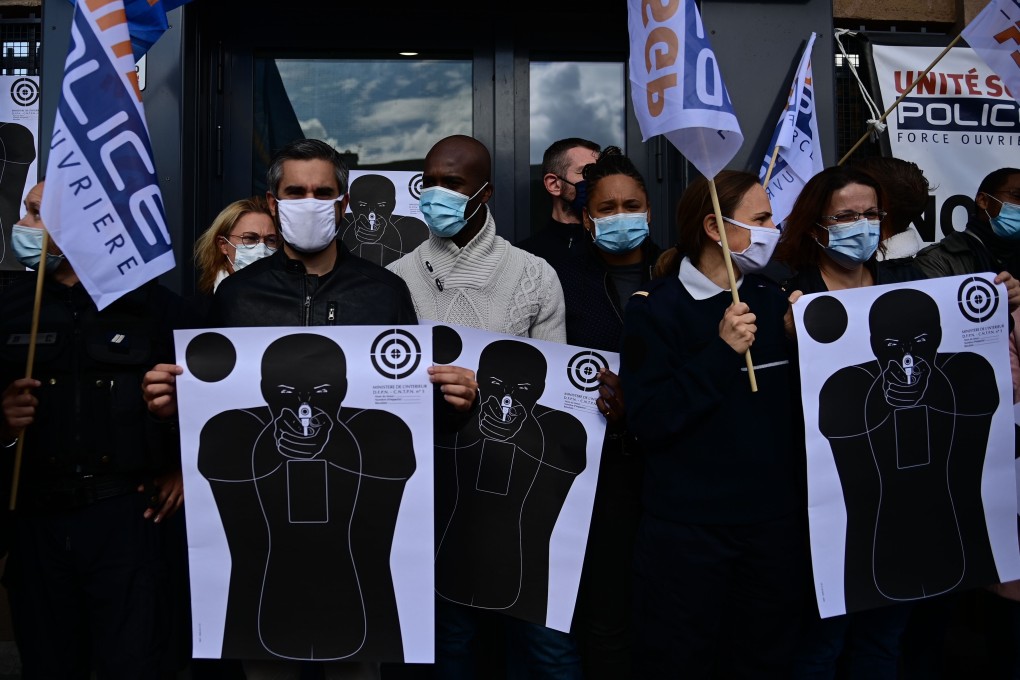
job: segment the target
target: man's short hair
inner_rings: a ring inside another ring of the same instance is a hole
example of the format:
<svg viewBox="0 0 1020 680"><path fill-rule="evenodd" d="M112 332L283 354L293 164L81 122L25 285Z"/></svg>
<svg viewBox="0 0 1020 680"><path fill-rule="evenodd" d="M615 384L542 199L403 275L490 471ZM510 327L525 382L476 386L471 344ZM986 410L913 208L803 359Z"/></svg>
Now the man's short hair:
<svg viewBox="0 0 1020 680"><path fill-rule="evenodd" d="M567 153L572 149L580 147L598 153L601 149L600 144L581 138L568 138L554 142L544 153L542 165L542 175L553 174L561 177L568 172L568 164Z"/></svg>
<svg viewBox="0 0 1020 680"><path fill-rule="evenodd" d="M282 179L284 162L292 160L323 160L331 163L334 167L335 176L340 194L347 194L348 174L348 168L340 154L330 145L320 140L314 139L301 139L290 142L276 153L267 172L267 187L275 197Z"/></svg>
<svg viewBox="0 0 1020 680"><path fill-rule="evenodd" d="M1020 173L1020 169L1009 167L1005 167L996 170L987 175L982 181L978 189L978 194L984 193L991 194L1002 190L1012 175Z"/></svg>

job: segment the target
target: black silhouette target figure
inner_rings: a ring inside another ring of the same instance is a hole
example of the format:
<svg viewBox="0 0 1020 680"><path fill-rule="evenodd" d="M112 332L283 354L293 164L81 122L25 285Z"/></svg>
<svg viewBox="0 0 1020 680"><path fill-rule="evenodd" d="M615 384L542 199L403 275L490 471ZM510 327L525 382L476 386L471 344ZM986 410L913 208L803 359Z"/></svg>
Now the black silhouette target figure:
<svg viewBox="0 0 1020 680"><path fill-rule="evenodd" d="M479 415L451 436L436 436L436 591L441 598L466 605L497 610L544 625L548 606L549 544L552 531L572 484L586 466L586 433L582 424L570 414L538 404L545 387L547 363L541 352L525 342L501 339L484 347L478 364Z"/></svg>
<svg viewBox="0 0 1020 680"><path fill-rule="evenodd" d="M428 229L424 222L414 217L393 214L396 204L396 190L392 181L383 175L365 174L351 181L349 206L352 214L344 215L341 240L354 254L380 265L385 266L412 251L428 238Z"/></svg>
<svg viewBox="0 0 1020 680"><path fill-rule="evenodd" d="M903 289L884 293L873 302L869 314L870 345L876 361L842 368L826 380L819 394L819 429L830 444L843 491L847 515L845 598L848 611L932 596L965 586L997 582L981 502L981 477L993 413L998 405L998 390L991 365L982 356L969 352L939 353L942 331L939 307L925 292ZM833 314L846 318L845 311L835 311L831 296L814 299L804 314L821 301L814 325L804 324L809 334L821 331L827 338L840 334L822 317Z"/></svg>
<svg viewBox="0 0 1020 680"><path fill-rule="evenodd" d="M24 271L24 267L19 264L14 256L10 246L12 227L20 219L23 199L30 168L36 157L36 148L35 137L29 129L17 123L0 123L0 270ZM16 84L23 80L33 86L32 80L20 79ZM17 96L17 91L12 88L12 96ZM34 92L34 98L38 97L37 88Z"/></svg>
<svg viewBox="0 0 1020 680"><path fill-rule="evenodd" d="M343 406L347 390L346 356L333 340L317 334L293 334L270 343L261 361L263 406L226 411L211 418L201 431L198 470L210 483L224 527L232 562L223 647L223 657L328 660L362 658L402 660L402 644L389 560L398 512L406 482L416 468L410 428L399 418L388 412Z"/></svg>

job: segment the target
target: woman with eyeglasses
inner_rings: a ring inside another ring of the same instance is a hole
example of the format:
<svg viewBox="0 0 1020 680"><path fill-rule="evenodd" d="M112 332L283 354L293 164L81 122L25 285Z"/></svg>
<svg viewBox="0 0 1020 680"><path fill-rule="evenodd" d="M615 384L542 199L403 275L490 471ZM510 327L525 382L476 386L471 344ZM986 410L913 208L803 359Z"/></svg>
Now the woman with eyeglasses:
<svg viewBox="0 0 1020 680"><path fill-rule="evenodd" d="M198 292L211 295L223 279L241 268L273 253L279 245L280 239L266 200L263 196L253 196L232 203L222 210L210 226L195 243L195 262L201 273L197 284Z"/></svg>
<svg viewBox="0 0 1020 680"><path fill-rule="evenodd" d="M880 245L881 220L885 217L883 190L871 175L854 169L840 166L826 169L816 175L805 185L784 225L784 230L775 256L796 273L784 286L793 301L800 293L807 294L924 279L924 274L908 259L880 261L875 257ZM835 678L838 666L847 668L848 677L873 680L896 679L901 637L911 610L910 605L900 604L821 620L812 603L794 662L794 678ZM804 442L802 431L798 442ZM805 545L804 560L808 559Z"/></svg>
<svg viewBox="0 0 1020 680"><path fill-rule="evenodd" d="M880 246L881 222L887 213L882 209L883 193L879 183L866 173L850 168L840 166L826 169L816 175L805 185L784 225L784 232L776 251L776 258L792 269L796 275L784 285L788 291L801 290L804 294L921 279L925 276L907 259L880 263L875 256Z"/></svg>

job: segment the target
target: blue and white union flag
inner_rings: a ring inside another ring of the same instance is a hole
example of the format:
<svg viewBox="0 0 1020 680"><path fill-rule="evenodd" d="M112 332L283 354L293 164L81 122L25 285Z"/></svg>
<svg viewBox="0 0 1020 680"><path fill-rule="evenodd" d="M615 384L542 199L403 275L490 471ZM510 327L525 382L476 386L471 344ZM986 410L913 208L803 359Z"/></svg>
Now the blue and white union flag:
<svg viewBox="0 0 1020 680"><path fill-rule="evenodd" d="M82 0L76 4L58 109L51 138L41 216L51 235L100 309L142 284L173 268L175 263L135 70L135 63L123 0Z"/></svg>
<svg viewBox="0 0 1020 680"><path fill-rule="evenodd" d="M812 77L811 54L817 34L812 33L802 55L788 98L787 104L781 116L766 152L758 177L764 184L767 174L769 180L765 187L772 206L773 219L778 225L789 215L801 190L807 182L824 167L818 129ZM778 153L770 175L769 170L773 154L778 146Z"/></svg>
<svg viewBox="0 0 1020 680"><path fill-rule="evenodd" d="M742 145L743 137L697 7L692 0L676 0L666 5L638 0L628 0L630 47L629 66L633 103L644 141L655 135L664 135L705 177L712 178L729 163Z"/></svg>

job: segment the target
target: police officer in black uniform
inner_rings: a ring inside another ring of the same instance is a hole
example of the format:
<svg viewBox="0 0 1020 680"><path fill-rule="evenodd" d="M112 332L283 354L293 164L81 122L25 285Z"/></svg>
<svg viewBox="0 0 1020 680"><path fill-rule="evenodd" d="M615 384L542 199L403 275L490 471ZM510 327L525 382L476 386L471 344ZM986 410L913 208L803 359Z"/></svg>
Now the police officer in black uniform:
<svg viewBox="0 0 1020 680"><path fill-rule="evenodd" d="M149 416L141 394L142 375L154 363L173 356L170 328L184 317L179 297L154 283L145 285L99 311L55 243L42 253L42 222L38 214L44 185L40 182L26 197L27 215L15 226L14 247L19 261L28 267L46 267L33 378L25 378L36 274L14 281L0 299L0 380L3 387L0 441L9 465L19 437L25 438L16 510L11 519L11 545L5 577L24 678L88 678L93 668L100 678L159 678L171 629L167 559L170 538L166 521L180 506L183 495L175 424Z"/></svg>

